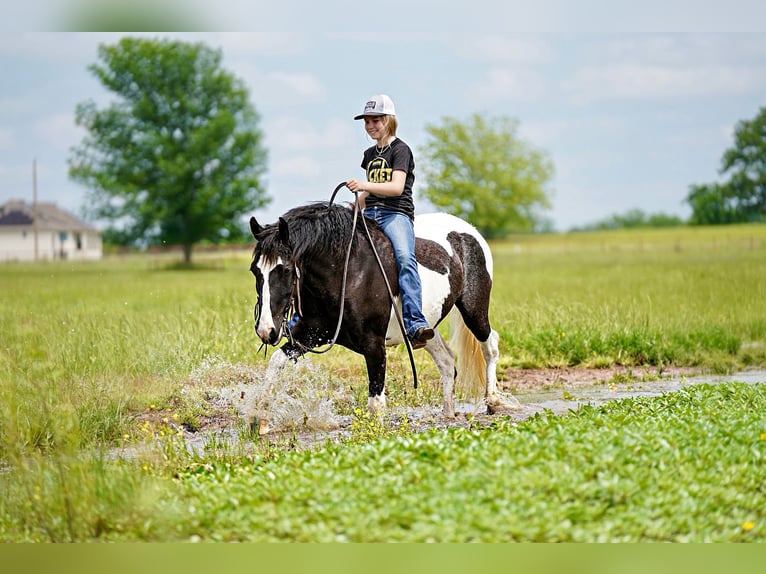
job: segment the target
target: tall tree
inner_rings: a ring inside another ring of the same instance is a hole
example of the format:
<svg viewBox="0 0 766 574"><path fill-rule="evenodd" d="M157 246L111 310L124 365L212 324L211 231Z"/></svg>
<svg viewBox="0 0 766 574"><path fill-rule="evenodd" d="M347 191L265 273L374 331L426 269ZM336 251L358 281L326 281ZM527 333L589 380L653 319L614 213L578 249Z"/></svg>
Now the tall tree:
<svg viewBox="0 0 766 574"><path fill-rule="evenodd" d="M92 100L78 104L75 121L89 132L79 146L72 149L69 161L70 177L88 187L86 213L91 218L110 220L112 235L132 244L179 244L183 246L185 263L191 263L193 245L203 240L215 242L242 233L242 218L244 213L269 203L261 180L266 168L267 155L259 125L260 118L248 98L248 92L243 83L221 67L222 53L199 43L125 37L115 45L100 45L98 52L99 62L88 68L117 99L101 110Z"/></svg>
<svg viewBox="0 0 766 574"><path fill-rule="evenodd" d="M754 119L739 121L735 128L733 146L724 152L721 162L720 174L729 176L726 181L707 185L692 185L686 200L692 208L691 223L703 224L766 221L766 107L762 107Z"/></svg>
<svg viewBox="0 0 766 574"><path fill-rule="evenodd" d="M418 149L417 170L424 175L426 186L421 192L432 204L467 220L489 238L501 237L512 231L531 231L540 220L540 209L550 208L548 184L553 174L553 165L546 152L535 148L518 136L518 121L507 117L489 118L475 113L466 121L448 117L442 119L441 125L426 125L426 131L431 138Z"/></svg>

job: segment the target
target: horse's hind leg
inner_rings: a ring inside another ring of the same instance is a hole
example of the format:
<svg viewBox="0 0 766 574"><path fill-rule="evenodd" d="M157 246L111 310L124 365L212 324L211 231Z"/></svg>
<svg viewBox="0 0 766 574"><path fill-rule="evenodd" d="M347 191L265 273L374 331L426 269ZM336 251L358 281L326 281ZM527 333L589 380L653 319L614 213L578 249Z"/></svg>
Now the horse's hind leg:
<svg viewBox="0 0 766 574"><path fill-rule="evenodd" d="M455 359L454 355L443 339L438 330L435 329L435 337L428 341L425 348L432 358L440 374L443 392L443 414L445 418L453 418L455 415L455 410L454 387L456 374L455 365Z"/></svg>
<svg viewBox="0 0 766 574"><path fill-rule="evenodd" d="M517 411L523 408L516 397L512 395L498 391L496 370L499 357L499 334L491 328L489 336L485 341L480 342L480 346L486 367L486 381L485 400L489 414L512 411Z"/></svg>
<svg viewBox="0 0 766 574"><path fill-rule="evenodd" d="M488 397L497 393L497 377L496 373L497 363L499 359L499 334L492 328L486 341L480 342L480 346L485 363L486 389L486 396Z"/></svg>

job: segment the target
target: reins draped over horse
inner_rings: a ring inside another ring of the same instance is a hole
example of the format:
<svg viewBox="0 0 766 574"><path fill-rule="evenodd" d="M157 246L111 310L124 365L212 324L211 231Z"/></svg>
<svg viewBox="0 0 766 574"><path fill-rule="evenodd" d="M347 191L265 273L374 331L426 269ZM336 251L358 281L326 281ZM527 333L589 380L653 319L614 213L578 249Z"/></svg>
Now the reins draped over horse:
<svg viewBox="0 0 766 574"><path fill-rule="evenodd" d="M288 316L299 317L303 314L299 286L300 276L300 266L294 262L295 274L290 301L284 312L283 325L287 326L286 333L291 343L295 345L304 353L311 353L322 354L328 352L335 344L341 328L344 309L349 261L357 236L355 232L360 218L369 245L375 257L385 283L390 302L400 328L409 357L413 378L413 386L417 389L418 384L416 367L411 346L406 334L403 319L397 306L391 284L377 250L368 225L367 218L360 216L359 202L355 201L353 205L353 218L346 245L340 296L340 305L338 320L334 334L327 347L321 351L308 347L293 339L291 325ZM339 190L347 184L341 181L335 188L328 203L328 214L332 209L334 200ZM279 230L283 237L289 237L289 228ZM280 226L285 221L280 217ZM253 230L254 236L257 231ZM355 197L358 192L354 192Z"/></svg>

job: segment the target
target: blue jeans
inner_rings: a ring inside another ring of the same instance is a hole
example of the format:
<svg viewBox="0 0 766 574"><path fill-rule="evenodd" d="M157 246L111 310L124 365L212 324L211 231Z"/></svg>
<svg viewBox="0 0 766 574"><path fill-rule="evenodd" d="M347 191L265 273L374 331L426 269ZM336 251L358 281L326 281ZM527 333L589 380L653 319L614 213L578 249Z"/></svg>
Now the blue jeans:
<svg viewBox="0 0 766 574"><path fill-rule="evenodd" d="M376 221L380 226L392 244L399 277L400 298L402 303L402 317L407 335L411 338L419 327L429 327L422 311L422 289L415 256L415 238L413 222L408 216L402 213L377 207L372 207L364 210L364 215Z"/></svg>

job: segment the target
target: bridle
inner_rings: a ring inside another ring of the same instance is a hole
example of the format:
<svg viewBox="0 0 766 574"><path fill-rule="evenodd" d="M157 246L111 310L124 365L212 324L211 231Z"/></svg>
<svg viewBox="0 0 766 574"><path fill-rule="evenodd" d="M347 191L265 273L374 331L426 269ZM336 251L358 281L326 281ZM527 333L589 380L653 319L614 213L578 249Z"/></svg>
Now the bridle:
<svg viewBox="0 0 766 574"><path fill-rule="evenodd" d="M320 350L305 345L294 339L292 335L292 329L288 326L291 316L297 311L299 316L303 317L300 295L300 286L301 272L297 264L293 262L294 277L291 295L285 308L281 329L287 332L287 336L291 343L305 353L323 354L329 351L336 343L341 327L343 318L349 261L359 214L359 203L355 200L352 226L349 243L346 250L341 288L339 315L334 334L331 340L327 343L328 347ZM414 388L418 387L417 374L412 349L404 326L400 311L395 304L395 298L381 260L377 252L364 216L361 217L366 236L368 240L384 279L391 304L396 316L409 357L412 371ZM347 182L342 182L337 185L332 194L328 206L329 211L339 190L345 186ZM354 191L355 199L358 199L358 192Z"/></svg>

